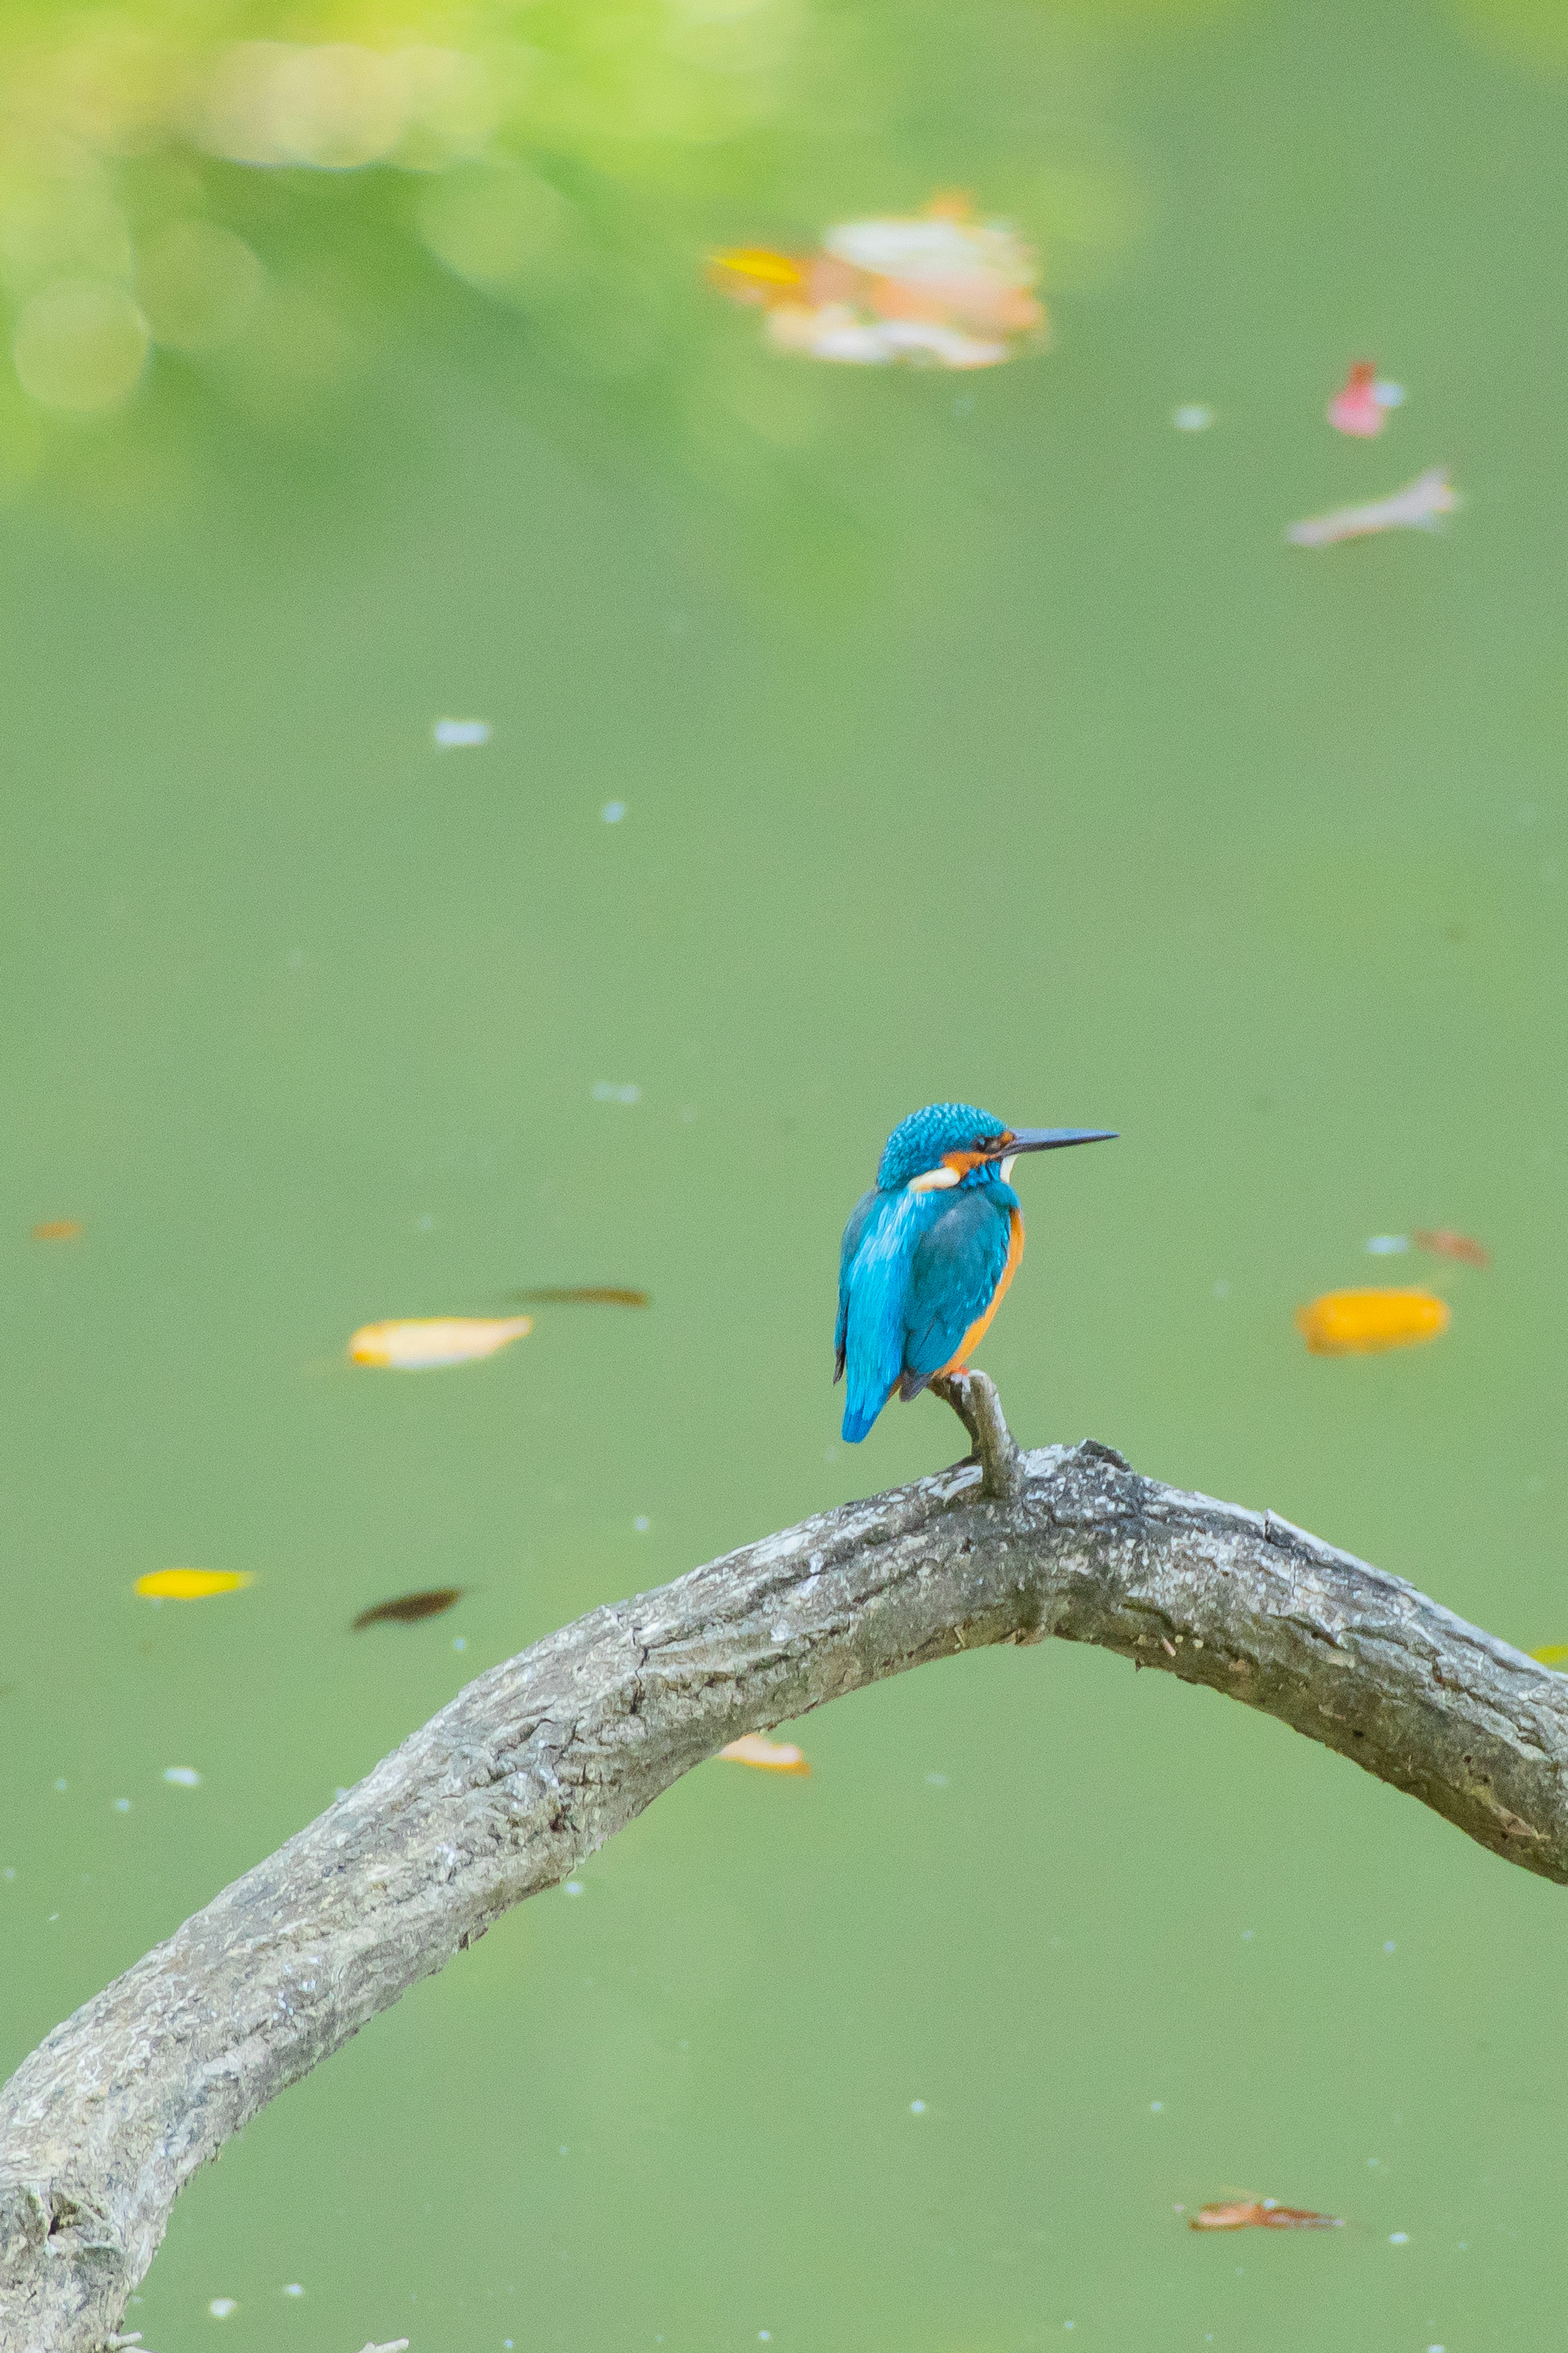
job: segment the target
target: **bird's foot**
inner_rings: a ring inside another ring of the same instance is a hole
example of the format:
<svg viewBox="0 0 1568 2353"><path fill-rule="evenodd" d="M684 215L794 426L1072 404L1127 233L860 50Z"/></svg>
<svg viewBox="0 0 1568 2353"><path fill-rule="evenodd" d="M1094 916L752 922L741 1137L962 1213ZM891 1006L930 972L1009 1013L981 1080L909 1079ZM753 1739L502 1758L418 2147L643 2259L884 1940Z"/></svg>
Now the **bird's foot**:
<svg viewBox="0 0 1568 2353"><path fill-rule="evenodd" d="M982 1493L1005 1501L1020 1493L1026 1481L1022 1453L1005 1421L995 1386L984 1372L962 1368L931 1378L931 1390L959 1416L971 1438L983 1471Z"/></svg>

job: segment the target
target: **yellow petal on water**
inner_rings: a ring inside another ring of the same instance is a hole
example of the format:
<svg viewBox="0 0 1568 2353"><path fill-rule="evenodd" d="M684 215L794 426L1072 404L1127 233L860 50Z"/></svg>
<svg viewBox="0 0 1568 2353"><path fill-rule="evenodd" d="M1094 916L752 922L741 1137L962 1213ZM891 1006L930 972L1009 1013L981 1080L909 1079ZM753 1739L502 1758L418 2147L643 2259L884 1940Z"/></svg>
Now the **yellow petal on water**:
<svg viewBox="0 0 1568 2353"><path fill-rule="evenodd" d="M712 256L711 268L764 286L798 287L805 283L805 273L798 261L787 255L771 248L750 247L723 251Z"/></svg>
<svg viewBox="0 0 1568 2353"><path fill-rule="evenodd" d="M195 1599L241 1590L253 1581L248 1572L207 1570L178 1567L146 1573L136 1580L134 1590L138 1596L153 1599Z"/></svg>
<svg viewBox="0 0 1568 2353"><path fill-rule="evenodd" d="M1568 1643L1549 1645L1531 1651L1528 1655L1537 1662L1551 1667L1556 1667L1568 1661Z"/></svg>
<svg viewBox="0 0 1568 2353"><path fill-rule="evenodd" d="M1432 1341L1447 1328L1451 1315L1447 1302L1419 1288L1372 1287L1328 1293L1297 1310L1295 1320L1311 1353L1328 1355L1375 1352Z"/></svg>
<svg viewBox="0 0 1568 2353"><path fill-rule="evenodd" d="M721 1758L774 1772L806 1777L811 1769L799 1747L792 1744L774 1744L758 1733L742 1736L721 1749L718 1754Z"/></svg>
<svg viewBox="0 0 1568 2353"><path fill-rule="evenodd" d="M488 1357L531 1331L532 1320L526 1315L501 1319L474 1318L445 1318L391 1321L366 1325L353 1335L348 1349L352 1360L359 1365L393 1369L426 1369L456 1366Z"/></svg>

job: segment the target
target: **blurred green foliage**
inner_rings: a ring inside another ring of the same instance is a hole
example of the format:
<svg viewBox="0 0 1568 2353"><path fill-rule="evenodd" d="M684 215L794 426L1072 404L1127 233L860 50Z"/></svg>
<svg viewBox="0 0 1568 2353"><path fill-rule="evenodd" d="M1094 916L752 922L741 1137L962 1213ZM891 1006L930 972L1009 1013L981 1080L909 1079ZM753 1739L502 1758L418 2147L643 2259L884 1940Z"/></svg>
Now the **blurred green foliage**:
<svg viewBox="0 0 1568 2353"><path fill-rule="evenodd" d="M721 303L701 280L705 252L741 237L805 245L849 211L914 209L931 193L931 154L1042 248L1047 290L1081 282L1137 228L1137 191L1100 126L1109 36L1092 7L993 16L867 0L407 0L288 5L285 0L144 0L121 7L13 6L0 27L0 292L10 364L0 364L0 495L65 479L100 503L163 500L242 449L364 447L363 418L431 360L482 368L534 422L567 434L617 435L786 507L802 498L797 453L819 441L830 392L818 371L763 353L753 321Z"/></svg>

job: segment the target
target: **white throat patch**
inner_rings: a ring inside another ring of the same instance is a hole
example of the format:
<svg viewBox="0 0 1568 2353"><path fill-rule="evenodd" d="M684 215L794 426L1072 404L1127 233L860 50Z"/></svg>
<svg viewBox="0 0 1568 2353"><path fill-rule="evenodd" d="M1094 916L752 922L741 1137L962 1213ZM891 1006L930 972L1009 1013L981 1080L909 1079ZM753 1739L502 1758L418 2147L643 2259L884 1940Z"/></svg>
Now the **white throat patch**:
<svg viewBox="0 0 1568 2353"><path fill-rule="evenodd" d="M910 1195L916 1195L937 1189L944 1189L957 1186L961 1179L958 1172L944 1166L936 1169L918 1176L909 1181L905 1189Z"/></svg>
<svg viewBox="0 0 1568 2353"><path fill-rule="evenodd" d="M1017 1155L1009 1155L1001 1161L999 1174L1003 1184L1010 1184L1012 1172L1016 1165Z"/></svg>

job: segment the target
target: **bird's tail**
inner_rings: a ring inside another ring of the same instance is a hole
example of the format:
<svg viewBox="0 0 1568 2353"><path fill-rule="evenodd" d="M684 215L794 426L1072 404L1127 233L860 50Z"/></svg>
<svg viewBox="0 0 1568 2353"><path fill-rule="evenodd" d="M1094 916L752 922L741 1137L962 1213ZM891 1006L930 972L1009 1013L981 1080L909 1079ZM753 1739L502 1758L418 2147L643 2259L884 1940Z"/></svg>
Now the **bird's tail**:
<svg viewBox="0 0 1568 2353"><path fill-rule="evenodd" d="M881 1400L858 1400L852 1398L847 1402L842 1425L842 1436L845 1441L854 1443L863 1440L873 1426L881 1409Z"/></svg>

